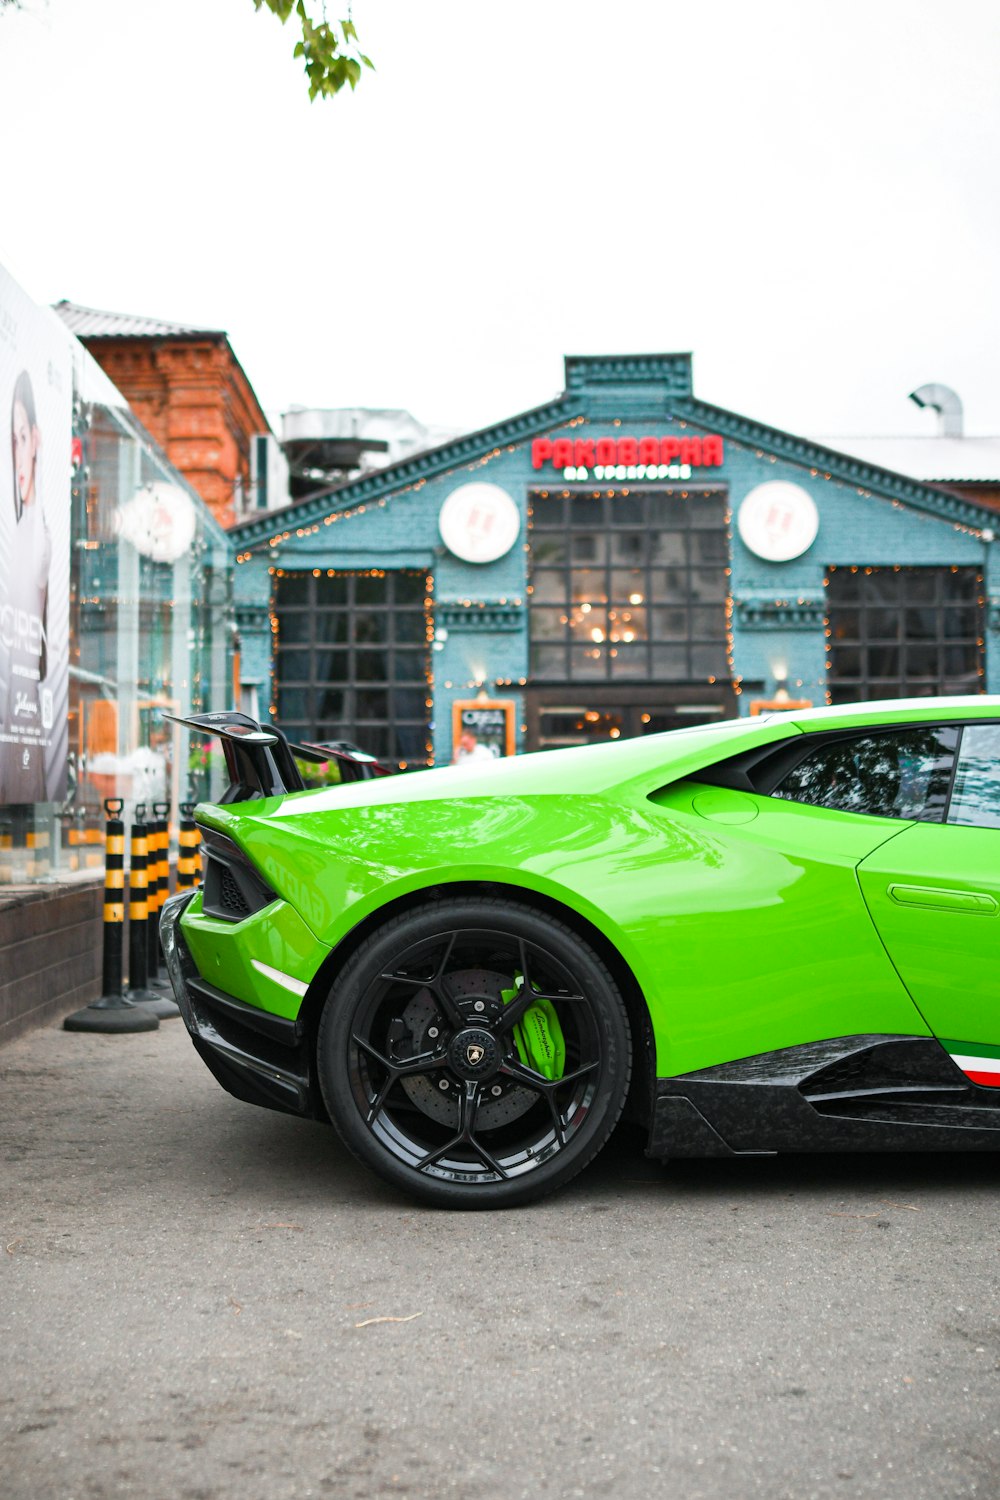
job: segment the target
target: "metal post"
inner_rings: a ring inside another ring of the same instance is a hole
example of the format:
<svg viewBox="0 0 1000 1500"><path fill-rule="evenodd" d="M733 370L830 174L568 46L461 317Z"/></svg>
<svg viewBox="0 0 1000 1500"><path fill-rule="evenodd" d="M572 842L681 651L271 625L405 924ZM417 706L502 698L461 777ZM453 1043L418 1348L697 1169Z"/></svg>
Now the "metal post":
<svg viewBox="0 0 1000 1500"><path fill-rule="evenodd" d="M124 805L122 799L107 799L104 804L107 817L104 902L103 909L103 993L101 998L64 1019L64 1028L72 1031L95 1032L137 1032L157 1029L160 1021L148 1006L137 1004L123 995L124 873L124 823L120 817Z"/></svg>

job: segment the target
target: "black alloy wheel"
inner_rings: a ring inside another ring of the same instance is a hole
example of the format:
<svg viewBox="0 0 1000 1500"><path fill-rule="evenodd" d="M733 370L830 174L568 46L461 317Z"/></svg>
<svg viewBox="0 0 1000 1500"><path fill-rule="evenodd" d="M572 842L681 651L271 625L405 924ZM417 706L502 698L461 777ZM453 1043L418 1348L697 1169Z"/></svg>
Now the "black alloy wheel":
<svg viewBox="0 0 1000 1500"><path fill-rule="evenodd" d="M327 1109L346 1146L383 1177L428 1204L464 1208L511 1206L541 1196L568 1181L599 1152L623 1112L631 1071L631 1037L625 1005L611 975L594 951L564 924L516 902L487 898L438 899L393 919L365 942L348 962L325 1003L317 1036L318 1075Z"/></svg>

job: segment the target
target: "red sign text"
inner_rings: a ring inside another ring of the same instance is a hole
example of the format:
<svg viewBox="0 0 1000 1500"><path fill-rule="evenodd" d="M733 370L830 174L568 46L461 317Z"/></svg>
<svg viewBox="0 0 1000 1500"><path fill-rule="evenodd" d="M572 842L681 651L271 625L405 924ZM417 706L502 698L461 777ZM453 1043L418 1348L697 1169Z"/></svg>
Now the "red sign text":
<svg viewBox="0 0 1000 1500"><path fill-rule="evenodd" d="M723 438L717 434L700 437L633 437L588 439L536 438L532 444L532 467L539 470L547 463L560 470L570 467L584 468L645 465L652 466L680 464L695 467L720 467L724 460Z"/></svg>

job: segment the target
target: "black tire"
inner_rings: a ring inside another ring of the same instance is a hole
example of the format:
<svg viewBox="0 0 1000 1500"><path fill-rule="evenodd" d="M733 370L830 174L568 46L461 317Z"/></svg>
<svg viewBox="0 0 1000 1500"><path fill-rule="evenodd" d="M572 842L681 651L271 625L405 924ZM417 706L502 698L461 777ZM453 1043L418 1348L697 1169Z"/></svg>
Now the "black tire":
<svg viewBox="0 0 1000 1500"><path fill-rule="evenodd" d="M631 1075L631 1039L626 1007L610 973L595 952L565 924L515 901L487 898L432 900L389 921L355 951L327 997L317 1032L317 1069L323 1097L333 1123L349 1150L388 1181L429 1205L457 1208L497 1208L521 1204L552 1191L573 1177L600 1151L621 1115Z"/></svg>

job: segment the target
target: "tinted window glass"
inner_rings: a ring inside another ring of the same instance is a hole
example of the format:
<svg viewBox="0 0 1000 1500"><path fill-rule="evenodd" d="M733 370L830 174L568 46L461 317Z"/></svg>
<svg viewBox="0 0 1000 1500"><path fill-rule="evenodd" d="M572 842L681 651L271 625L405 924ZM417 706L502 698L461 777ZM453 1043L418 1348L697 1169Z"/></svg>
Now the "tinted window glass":
<svg viewBox="0 0 1000 1500"><path fill-rule="evenodd" d="M983 724L964 728L949 814L949 822L965 825L1000 828L1000 724Z"/></svg>
<svg viewBox="0 0 1000 1500"><path fill-rule="evenodd" d="M860 736L823 745L800 761L771 794L778 797L847 812L920 821L941 822L946 806L958 733L954 728L930 727Z"/></svg>

